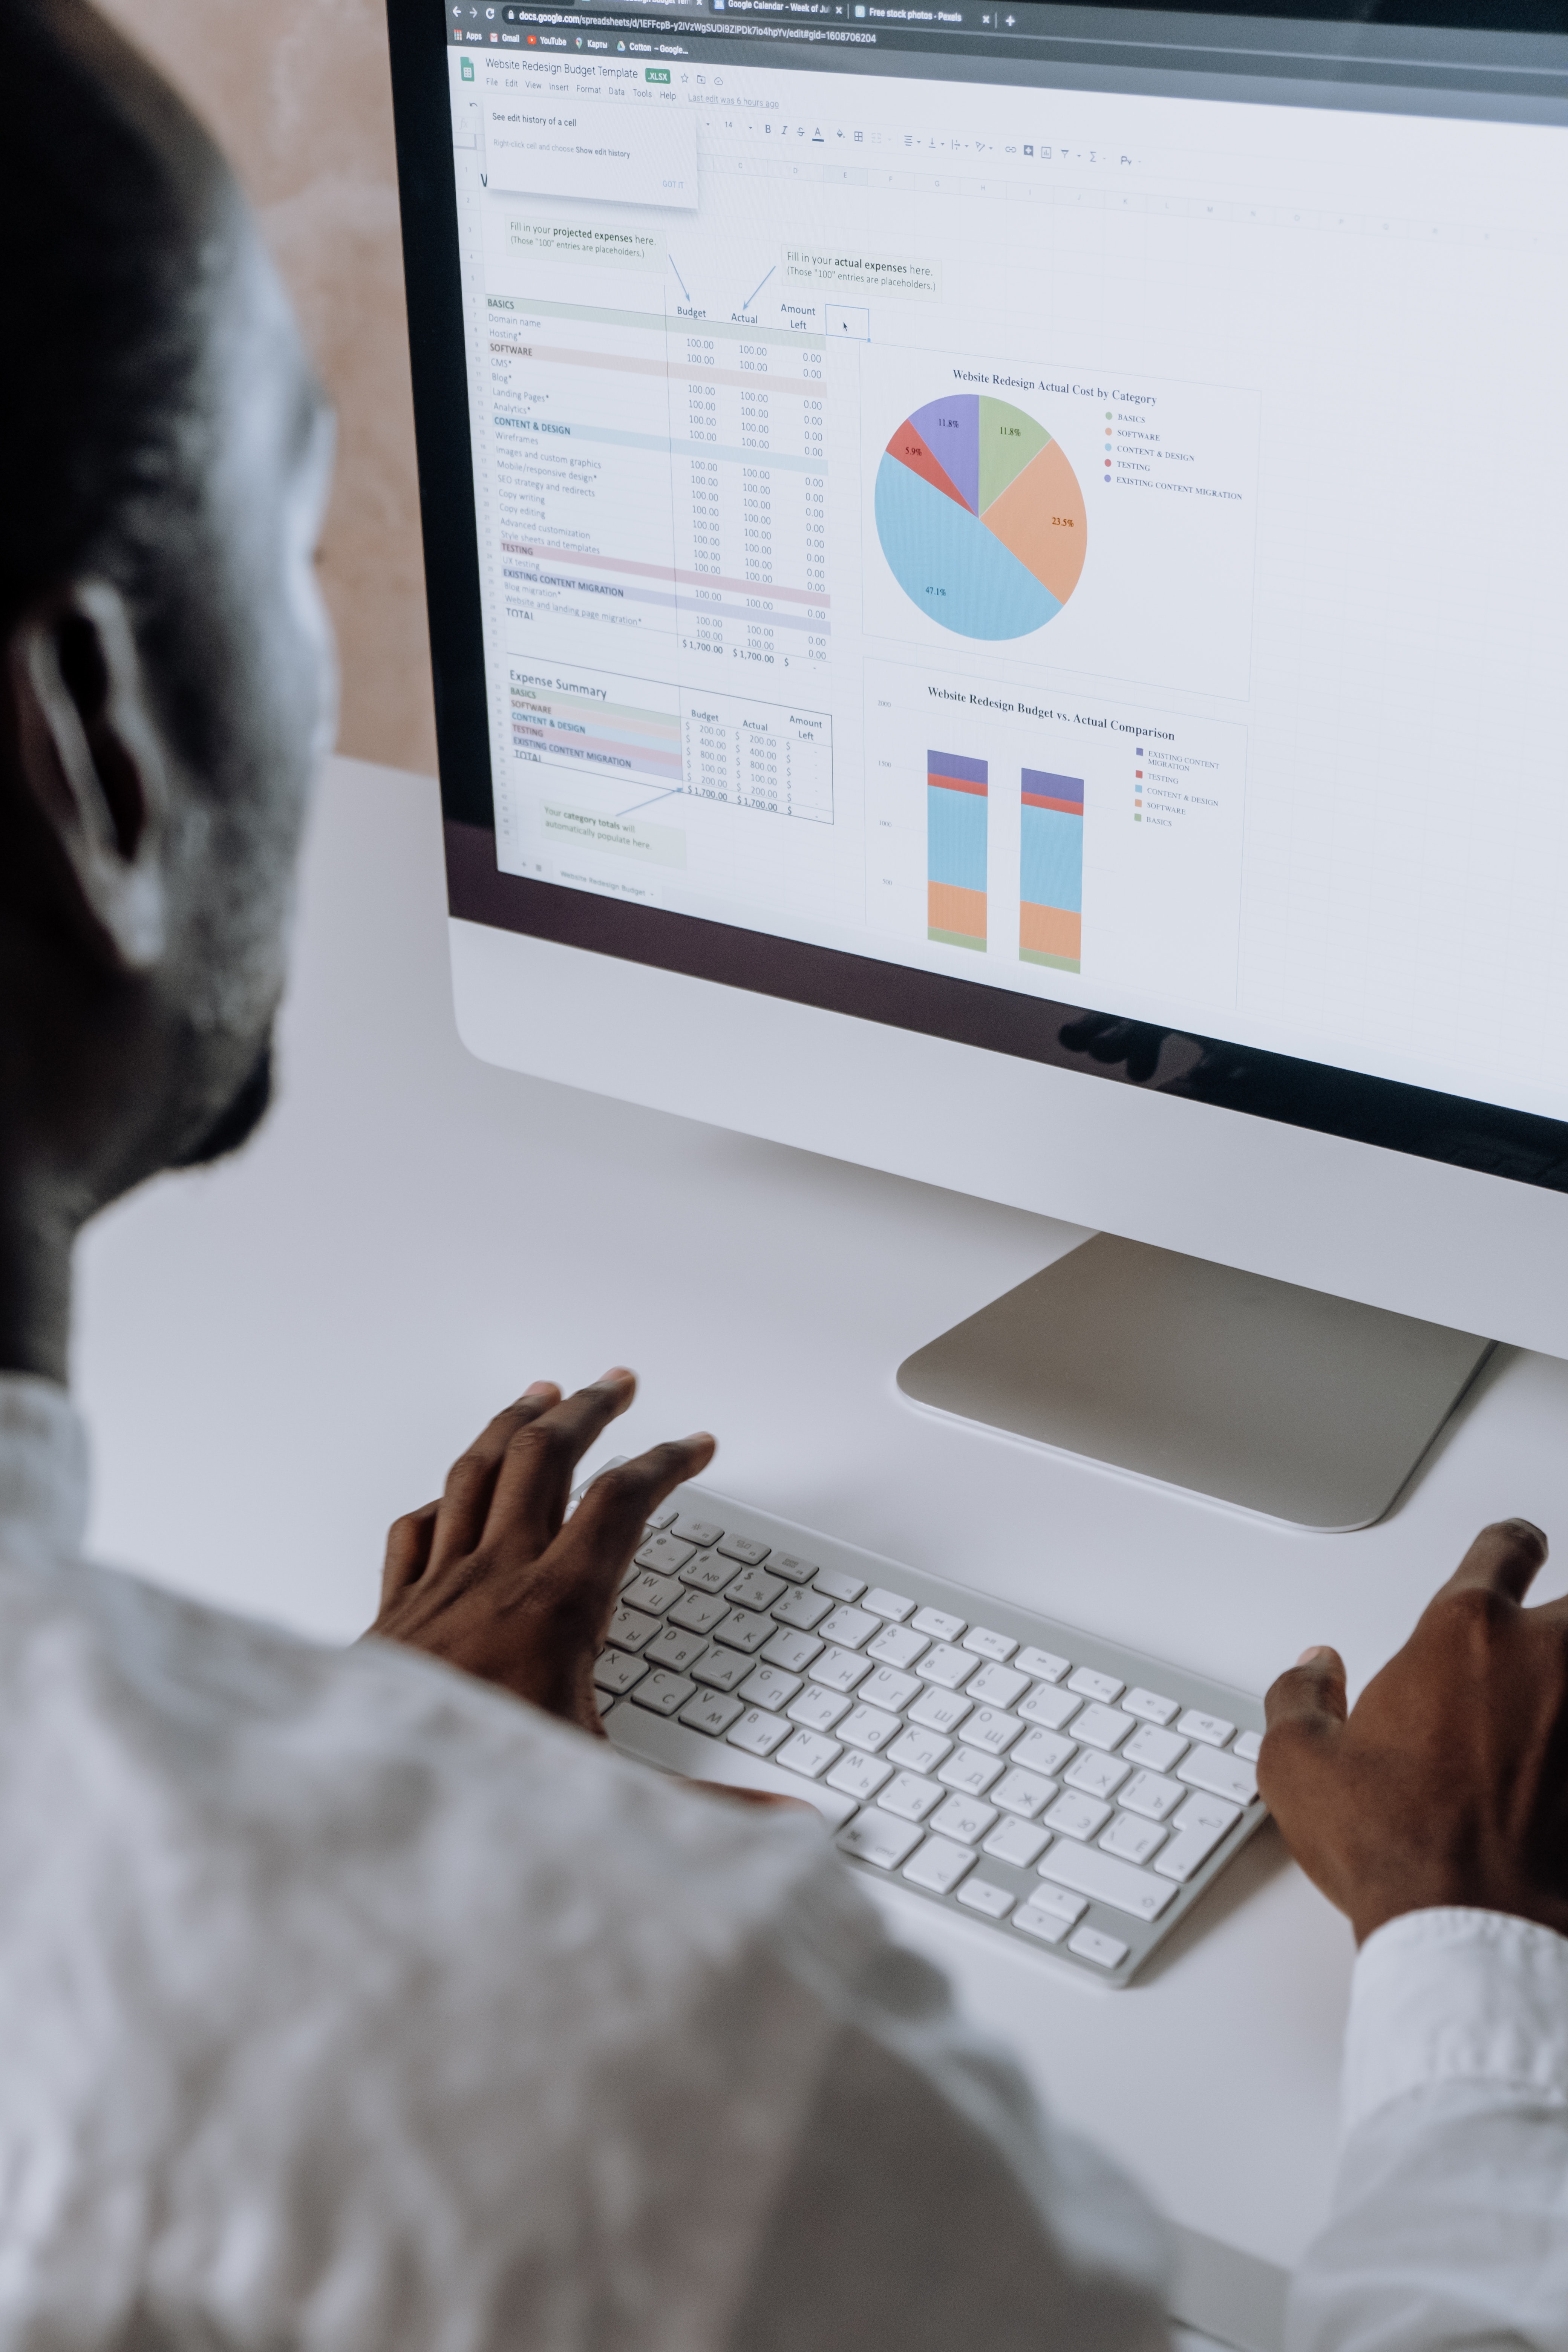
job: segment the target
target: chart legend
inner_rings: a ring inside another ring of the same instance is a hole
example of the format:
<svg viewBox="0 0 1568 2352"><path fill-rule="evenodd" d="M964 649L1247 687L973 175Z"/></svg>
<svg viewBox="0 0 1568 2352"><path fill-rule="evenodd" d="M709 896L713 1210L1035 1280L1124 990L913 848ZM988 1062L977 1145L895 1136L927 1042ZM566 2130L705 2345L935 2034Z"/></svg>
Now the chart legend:
<svg viewBox="0 0 1568 2352"><path fill-rule="evenodd" d="M884 450L876 481L875 520L882 552L905 595L944 629L974 640L1005 640L1030 635L1058 616L1079 583L1087 544L1087 517L1079 484L1061 447L1035 418L1010 404L987 395L957 394L926 404L898 427Z"/></svg>
<svg viewBox="0 0 1568 2352"><path fill-rule="evenodd" d="M1084 780L1026 768L1022 772L1020 859L1020 957L1025 961L1074 972L1081 970Z"/></svg>
<svg viewBox="0 0 1568 2352"><path fill-rule="evenodd" d="M932 751L927 753L927 816L928 937L931 941L984 951L987 944L987 872L988 762Z"/></svg>

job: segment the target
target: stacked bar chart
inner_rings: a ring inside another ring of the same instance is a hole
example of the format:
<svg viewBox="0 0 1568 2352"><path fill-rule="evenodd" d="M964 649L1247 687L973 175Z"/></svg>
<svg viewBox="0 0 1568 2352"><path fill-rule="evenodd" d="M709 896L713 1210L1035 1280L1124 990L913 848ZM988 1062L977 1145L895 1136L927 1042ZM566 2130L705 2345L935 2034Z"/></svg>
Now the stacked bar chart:
<svg viewBox="0 0 1568 2352"><path fill-rule="evenodd" d="M930 750L927 760L928 938L932 941L984 951L986 947L988 765L986 761Z"/></svg>
<svg viewBox="0 0 1568 2352"><path fill-rule="evenodd" d="M1022 961L1075 972L1081 969L1084 780L1026 768L1022 772L1020 863L1020 957Z"/></svg>

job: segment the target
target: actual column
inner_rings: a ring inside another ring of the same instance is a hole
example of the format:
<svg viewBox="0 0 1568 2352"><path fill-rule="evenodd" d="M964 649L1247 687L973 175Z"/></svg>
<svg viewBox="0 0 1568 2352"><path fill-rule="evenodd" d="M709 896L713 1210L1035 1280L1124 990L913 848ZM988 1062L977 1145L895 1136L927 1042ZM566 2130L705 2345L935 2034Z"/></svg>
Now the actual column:
<svg viewBox="0 0 1568 2352"><path fill-rule="evenodd" d="M927 758L928 887L928 938L935 942L986 950L988 763L931 750Z"/></svg>

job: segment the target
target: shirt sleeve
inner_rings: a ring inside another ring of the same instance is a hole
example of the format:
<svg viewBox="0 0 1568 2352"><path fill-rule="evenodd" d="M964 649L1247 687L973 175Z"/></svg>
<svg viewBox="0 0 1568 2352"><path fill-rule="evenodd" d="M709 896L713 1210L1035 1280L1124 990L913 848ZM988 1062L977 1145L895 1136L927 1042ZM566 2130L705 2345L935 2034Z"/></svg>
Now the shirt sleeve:
<svg viewBox="0 0 1568 2352"><path fill-rule="evenodd" d="M1292 2287L1287 2332L1289 2352L1568 2352L1568 1938L1519 1918L1477 1910L1435 1909L1401 1916L1370 1937L1357 1959L1345 2051L1342 2147L1331 2221L1303 2261Z"/></svg>
<svg viewBox="0 0 1568 2352"><path fill-rule="evenodd" d="M897 2345L901 2352L947 2352L969 2343L994 2352L1153 2352L1165 2346L1169 2251L1163 2229L1134 2185L1078 2137L1052 2125L1005 2054L965 2025L941 1975L908 1951L889 1946L845 1998L787 2176L763 2239L731 2339L732 2352L858 2352L868 2345Z"/></svg>

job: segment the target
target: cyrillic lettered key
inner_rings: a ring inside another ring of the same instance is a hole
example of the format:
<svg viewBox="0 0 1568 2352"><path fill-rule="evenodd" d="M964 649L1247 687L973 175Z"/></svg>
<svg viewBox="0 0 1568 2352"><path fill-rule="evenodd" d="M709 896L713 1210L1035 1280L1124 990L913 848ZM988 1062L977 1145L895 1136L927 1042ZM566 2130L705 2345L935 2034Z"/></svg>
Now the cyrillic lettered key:
<svg viewBox="0 0 1568 2352"><path fill-rule="evenodd" d="M855 1652L837 1647L829 1647L813 1662L809 1671L813 1679L837 1690L850 1691L872 1671L871 1662Z"/></svg>
<svg viewBox="0 0 1568 2352"><path fill-rule="evenodd" d="M1179 1783L1153 1771L1142 1770L1136 1773L1121 1792L1121 1803L1125 1809L1153 1821L1164 1821L1181 1801L1183 1792Z"/></svg>
<svg viewBox="0 0 1568 2352"><path fill-rule="evenodd" d="M1100 1850L1135 1864L1146 1864L1165 1840L1166 1832L1159 1824L1120 1810L1100 1841Z"/></svg>
<svg viewBox="0 0 1568 2352"><path fill-rule="evenodd" d="M593 1679L596 1688L618 1696L629 1691L649 1669L635 1655L615 1649L608 1649L599 1655L594 1667Z"/></svg>
<svg viewBox="0 0 1568 2352"><path fill-rule="evenodd" d="M1177 1769L1177 1779L1241 1807L1250 1803L1257 1793L1256 1768L1229 1753L1223 1753L1204 1746L1194 1746Z"/></svg>
<svg viewBox="0 0 1568 2352"><path fill-rule="evenodd" d="M1044 1817L1044 1824L1059 1837L1085 1841L1094 1837L1110 1819L1111 1809L1110 1805L1091 1799L1077 1791L1064 1791Z"/></svg>
<svg viewBox="0 0 1568 2352"><path fill-rule="evenodd" d="M773 1632L772 1621L763 1614L731 1607L715 1631L715 1638L730 1646L751 1654L759 1649Z"/></svg>
<svg viewBox="0 0 1568 2352"><path fill-rule="evenodd" d="M1042 1877L1145 1921L1153 1921L1175 1896L1175 1886L1100 1849L1058 1839L1037 1867Z"/></svg>
<svg viewBox="0 0 1568 2352"><path fill-rule="evenodd" d="M833 1692L815 1683L808 1685L786 1710L790 1720L796 1725L820 1732L831 1730L854 1704L847 1696Z"/></svg>
<svg viewBox="0 0 1568 2352"><path fill-rule="evenodd" d="M944 1735L952 1733L971 1711L971 1703L957 1693L933 1685L926 1688L908 1707L908 1719L911 1723Z"/></svg>
<svg viewBox="0 0 1568 2352"><path fill-rule="evenodd" d="M696 1681L727 1693L734 1690L752 1670L752 1661L742 1653L720 1647L711 1647L692 1665L691 1673Z"/></svg>
<svg viewBox="0 0 1568 2352"><path fill-rule="evenodd" d="M900 1734L886 1752L889 1761L900 1768L907 1769L922 1775L931 1775L952 1750L952 1742L942 1735L918 1726L911 1726Z"/></svg>
<svg viewBox="0 0 1568 2352"><path fill-rule="evenodd" d="M984 1794L1004 1769L1001 1759L962 1746L939 1769L938 1777L945 1785L973 1795Z"/></svg>
<svg viewBox="0 0 1568 2352"><path fill-rule="evenodd" d="M607 1639L616 1647L635 1652L645 1646L659 1630L660 1619L621 1604L613 1613L608 1630Z"/></svg>
<svg viewBox="0 0 1568 2352"><path fill-rule="evenodd" d="M695 1633L708 1635L725 1615L728 1603L716 1596L687 1589L668 1612L667 1621Z"/></svg>
<svg viewBox="0 0 1568 2352"><path fill-rule="evenodd" d="M928 1826L931 1833L946 1836L963 1845L975 1845L998 1819L995 1808L984 1801L955 1792L947 1797L930 1820Z"/></svg>
<svg viewBox="0 0 1568 2352"><path fill-rule="evenodd" d="M840 1832L837 1842L843 1852L883 1869L892 1869L901 1863L924 1834L919 1826L898 1819L879 1808L868 1808Z"/></svg>
<svg viewBox="0 0 1568 2352"><path fill-rule="evenodd" d="M882 1748L900 1728L898 1717L882 1710L858 1703L837 1727L837 1737L843 1744L873 1752Z"/></svg>
<svg viewBox="0 0 1568 2352"><path fill-rule="evenodd" d="M754 1707L747 1707L726 1735L731 1744L757 1756L770 1756L789 1734L790 1727L784 1720L776 1715Z"/></svg>
<svg viewBox="0 0 1568 2352"><path fill-rule="evenodd" d="M1120 1759L1094 1749L1083 1749L1066 1769L1062 1776L1064 1784L1096 1798L1109 1797L1128 1776L1131 1768Z"/></svg>
<svg viewBox="0 0 1568 2352"><path fill-rule="evenodd" d="M1057 1781L1026 1770L1012 1769L988 1792L993 1801L1002 1809L1032 1819L1047 1801L1058 1793Z"/></svg>
<svg viewBox="0 0 1568 2352"><path fill-rule="evenodd" d="M936 1782L907 1771L900 1771L879 1794L878 1801L879 1807L908 1821L922 1822L944 1793Z"/></svg>
<svg viewBox="0 0 1568 2352"><path fill-rule="evenodd" d="M980 1706L965 1719L963 1733L964 1743L994 1755L1004 1754L1020 1734L1023 1727L1017 1718L991 1706Z"/></svg>
<svg viewBox="0 0 1568 2352"><path fill-rule="evenodd" d="M767 1664L759 1664L740 1687L740 1696L743 1703L777 1711L785 1708L801 1688L801 1679Z"/></svg>
<svg viewBox="0 0 1568 2352"><path fill-rule="evenodd" d="M937 1894L948 1894L977 1859L972 1850L939 1837L928 1837L925 1843L904 1867L902 1876L911 1883Z"/></svg>
<svg viewBox="0 0 1568 2352"><path fill-rule="evenodd" d="M656 1668L635 1685L630 1695L633 1703L661 1716L672 1716L694 1695L695 1685L691 1678Z"/></svg>
<svg viewBox="0 0 1568 2352"><path fill-rule="evenodd" d="M826 1785L855 1797L862 1803L868 1801L891 1776L893 1768L882 1759L857 1751L846 1751L825 1776Z"/></svg>
<svg viewBox="0 0 1568 2352"><path fill-rule="evenodd" d="M789 1673L804 1673L815 1658L821 1654L824 1644L816 1637L790 1630L783 1630L774 1633L758 1654L763 1660Z"/></svg>
<svg viewBox="0 0 1568 2352"><path fill-rule="evenodd" d="M878 1666L859 1687L859 1698L865 1703L898 1713L921 1687L915 1678L885 1666ZM876 1646L873 1643L865 1654L873 1655Z"/></svg>
<svg viewBox="0 0 1568 2352"><path fill-rule="evenodd" d="M661 1615L679 1598L682 1588L675 1577L664 1577L644 1570L624 1588L621 1597L623 1604Z"/></svg>
<svg viewBox="0 0 1568 2352"><path fill-rule="evenodd" d="M777 1751L776 1761L780 1765L811 1779L818 1778L844 1751L837 1741L805 1728L797 1728Z"/></svg>
<svg viewBox="0 0 1568 2352"><path fill-rule="evenodd" d="M713 1738L721 1737L742 1713L742 1703L738 1698L711 1691L700 1690L679 1714L681 1722Z"/></svg>
<svg viewBox="0 0 1568 2352"><path fill-rule="evenodd" d="M707 1647L707 1639L667 1622L642 1654L649 1666L663 1666L675 1673L685 1673Z"/></svg>
<svg viewBox="0 0 1568 2352"><path fill-rule="evenodd" d="M1013 1765L1049 1777L1056 1777L1076 1750L1076 1742L1058 1733L1037 1727L1027 1731L1014 1746L1011 1759Z"/></svg>

